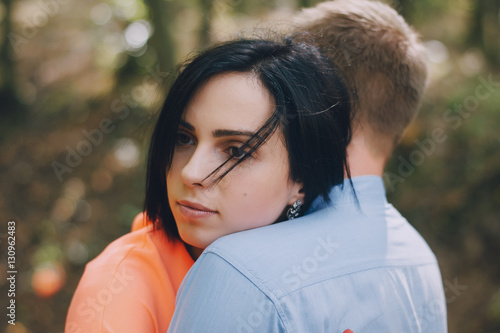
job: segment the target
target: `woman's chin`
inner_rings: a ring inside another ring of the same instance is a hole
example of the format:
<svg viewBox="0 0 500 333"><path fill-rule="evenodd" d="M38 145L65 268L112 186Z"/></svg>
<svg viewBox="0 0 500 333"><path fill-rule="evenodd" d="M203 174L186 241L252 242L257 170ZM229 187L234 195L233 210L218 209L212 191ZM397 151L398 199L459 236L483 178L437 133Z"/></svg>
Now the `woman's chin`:
<svg viewBox="0 0 500 333"><path fill-rule="evenodd" d="M180 231L180 237L183 242L188 246L192 248L196 248L201 250L202 251L216 239L210 241L206 239L199 237L197 237L191 234L184 234Z"/></svg>

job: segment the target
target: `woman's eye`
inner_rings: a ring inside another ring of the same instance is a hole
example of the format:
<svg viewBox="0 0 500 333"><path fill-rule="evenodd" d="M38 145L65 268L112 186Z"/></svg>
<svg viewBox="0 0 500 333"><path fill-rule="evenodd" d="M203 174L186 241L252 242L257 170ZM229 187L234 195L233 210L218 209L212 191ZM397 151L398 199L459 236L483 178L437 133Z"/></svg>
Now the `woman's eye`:
<svg viewBox="0 0 500 333"><path fill-rule="evenodd" d="M176 143L179 145L190 145L194 144L194 142L191 138L191 137L183 133L179 133L177 134Z"/></svg>
<svg viewBox="0 0 500 333"><path fill-rule="evenodd" d="M246 155L247 155L247 153L243 148L237 147L229 147L228 149L228 153L232 158L241 159Z"/></svg>

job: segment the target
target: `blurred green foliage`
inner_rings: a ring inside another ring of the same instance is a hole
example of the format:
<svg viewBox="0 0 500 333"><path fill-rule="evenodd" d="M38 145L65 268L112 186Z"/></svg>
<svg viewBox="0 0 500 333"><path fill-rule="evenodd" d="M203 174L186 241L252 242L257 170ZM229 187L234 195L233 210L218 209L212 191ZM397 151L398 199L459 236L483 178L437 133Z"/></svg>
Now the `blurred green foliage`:
<svg viewBox="0 0 500 333"><path fill-rule="evenodd" d="M16 326L6 325L6 332L62 332L67 308L86 263L100 253L111 241L128 232L134 216L142 210L147 144L156 112L176 71L176 65L193 51L258 25L258 21L288 18L298 7L315 5L318 1L269 0L265 1L233 0L126 0L83 1L67 0L4 0L0 7L0 148L0 200L1 242L0 283L2 300L7 293L5 247L6 221L16 221L17 280L16 301ZM400 0L392 3L421 34L429 50L431 80L420 114L408 129L387 169L386 180L389 199L429 242L440 262L448 303L450 332L500 332L500 268L497 257L500 252L500 137L497 133L500 122L500 45L499 0ZM452 288L454 283L463 289Z"/></svg>

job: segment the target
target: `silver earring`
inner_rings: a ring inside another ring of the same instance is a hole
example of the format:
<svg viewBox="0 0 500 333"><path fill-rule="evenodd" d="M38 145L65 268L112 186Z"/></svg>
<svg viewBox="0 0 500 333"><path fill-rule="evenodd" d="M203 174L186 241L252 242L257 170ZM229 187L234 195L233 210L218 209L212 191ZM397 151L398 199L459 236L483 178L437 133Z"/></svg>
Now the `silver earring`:
<svg viewBox="0 0 500 333"><path fill-rule="evenodd" d="M287 217L290 221L298 216L301 209L302 203L300 199L299 198L287 211Z"/></svg>

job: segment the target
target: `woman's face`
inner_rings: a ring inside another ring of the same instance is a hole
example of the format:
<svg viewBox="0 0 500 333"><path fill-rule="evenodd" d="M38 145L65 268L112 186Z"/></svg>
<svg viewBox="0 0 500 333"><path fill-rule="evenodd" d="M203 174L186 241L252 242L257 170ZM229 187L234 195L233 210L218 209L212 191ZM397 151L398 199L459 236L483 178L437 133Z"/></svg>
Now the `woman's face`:
<svg viewBox="0 0 500 333"><path fill-rule="evenodd" d="M227 73L212 78L204 85L188 104L179 127L171 168L167 173L167 186L169 203L181 237L186 243L202 250L219 237L236 232L271 224L277 220L287 206L302 198L301 184L290 181L288 154L282 140L282 133L278 130L253 154L230 172L216 185L210 186L214 178L204 179L231 156L230 165L234 164L242 155L239 149L266 121L271 115L274 109L273 99L257 78L249 74L235 73Z"/></svg>

